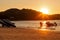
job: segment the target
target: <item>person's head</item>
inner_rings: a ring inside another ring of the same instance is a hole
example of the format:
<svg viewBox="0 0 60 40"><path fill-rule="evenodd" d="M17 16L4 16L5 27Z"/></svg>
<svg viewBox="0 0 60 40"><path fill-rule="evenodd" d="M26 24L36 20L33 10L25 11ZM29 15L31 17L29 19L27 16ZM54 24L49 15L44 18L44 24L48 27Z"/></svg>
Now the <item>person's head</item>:
<svg viewBox="0 0 60 40"><path fill-rule="evenodd" d="M55 22L54 22L55 24L57 23Z"/></svg>
<svg viewBox="0 0 60 40"><path fill-rule="evenodd" d="M42 23L41 21L40 24Z"/></svg>
<svg viewBox="0 0 60 40"><path fill-rule="evenodd" d="M47 22L45 23L49 23L51 22Z"/></svg>

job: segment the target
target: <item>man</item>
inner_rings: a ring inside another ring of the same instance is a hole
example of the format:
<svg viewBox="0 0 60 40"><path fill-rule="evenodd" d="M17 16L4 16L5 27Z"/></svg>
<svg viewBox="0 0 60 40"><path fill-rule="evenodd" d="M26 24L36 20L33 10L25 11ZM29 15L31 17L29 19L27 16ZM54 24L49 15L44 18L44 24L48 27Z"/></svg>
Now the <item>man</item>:
<svg viewBox="0 0 60 40"><path fill-rule="evenodd" d="M40 22L40 28L44 25L42 24L44 23Z"/></svg>

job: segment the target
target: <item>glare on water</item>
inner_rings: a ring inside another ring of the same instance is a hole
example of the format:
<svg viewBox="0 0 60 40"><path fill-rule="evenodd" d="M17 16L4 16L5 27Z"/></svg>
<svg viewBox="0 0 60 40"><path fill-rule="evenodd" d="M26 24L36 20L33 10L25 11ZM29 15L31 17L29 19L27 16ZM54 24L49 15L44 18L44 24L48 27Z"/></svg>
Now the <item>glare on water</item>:
<svg viewBox="0 0 60 40"><path fill-rule="evenodd" d="M46 21L43 21L43 24L42 29L46 28Z"/></svg>

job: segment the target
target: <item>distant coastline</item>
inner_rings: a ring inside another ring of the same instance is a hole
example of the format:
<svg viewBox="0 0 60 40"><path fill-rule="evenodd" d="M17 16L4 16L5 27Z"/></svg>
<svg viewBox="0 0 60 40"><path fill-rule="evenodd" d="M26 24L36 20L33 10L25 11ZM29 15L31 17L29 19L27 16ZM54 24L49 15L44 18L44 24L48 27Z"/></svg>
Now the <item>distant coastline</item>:
<svg viewBox="0 0 60 40"><path fill-rule="evenodd" d="M26 21L31 20L60 20L60 14L56 14L50 15L44 14L41 12L31 9L20 9L22 10L15 8L10 8L12 9L8 9L4 11L0 12L0 19L6 19L13 20L17 21L15 20L21 20L23 21L26 20L24 21L28 20Z"/></svg>

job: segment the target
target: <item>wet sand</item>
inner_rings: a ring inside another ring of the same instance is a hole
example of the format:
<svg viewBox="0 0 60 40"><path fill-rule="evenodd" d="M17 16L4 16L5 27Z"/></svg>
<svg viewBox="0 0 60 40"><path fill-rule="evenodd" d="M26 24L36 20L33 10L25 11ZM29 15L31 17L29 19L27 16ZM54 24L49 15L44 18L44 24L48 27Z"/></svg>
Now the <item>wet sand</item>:
<svg viewBox="0 0 60 40"><path fill-rule="evenodd" d="M57 32L54 31L50 31L42 30L37 30L24 28L0 28L0 40L60 40L60 32L55 31Z"/></svg>

